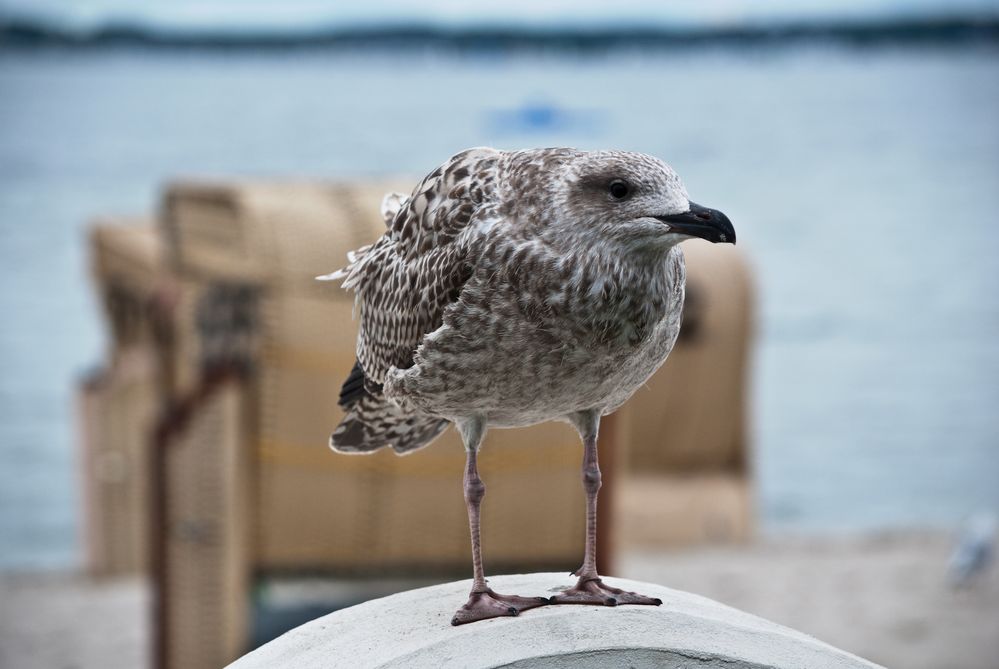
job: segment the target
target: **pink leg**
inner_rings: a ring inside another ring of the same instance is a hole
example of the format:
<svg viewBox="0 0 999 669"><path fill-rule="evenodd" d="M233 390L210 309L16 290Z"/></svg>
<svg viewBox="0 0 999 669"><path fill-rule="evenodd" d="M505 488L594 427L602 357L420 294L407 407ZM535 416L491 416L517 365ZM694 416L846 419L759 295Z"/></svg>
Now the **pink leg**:
<svg viewBox="0 0 999 669"><path fill-rule="evenodd" d="M584 443L584 454L582 472L583 482L587 500L585 549L583 565L576 573L578 580L576 585L551 598L552 604L584 604L614 606L624 604L661 605L661 600L605 585L599 577L596 566L597 498L601 483L601 476L597 455L597 436L599 421L599 412L586 412L577 416L575 423L579 430Z"/></svg>
<svg viewBox="0 0 999 669"><path fill-rule="evenodd" d="M549 599L542 597L523 597L512 595L503 595L496 593L489 588L485 580L480 547L480 506L485 493L485 486L477 472L477 452L484 432L481 420L459 425L466 448L467 459L464 477L464 492L469 520L472 548L473 566L473 583L468 602L457 611L452 619L452 625L459 625L499 616L516 616L522 611L549 604Z"/></svg>

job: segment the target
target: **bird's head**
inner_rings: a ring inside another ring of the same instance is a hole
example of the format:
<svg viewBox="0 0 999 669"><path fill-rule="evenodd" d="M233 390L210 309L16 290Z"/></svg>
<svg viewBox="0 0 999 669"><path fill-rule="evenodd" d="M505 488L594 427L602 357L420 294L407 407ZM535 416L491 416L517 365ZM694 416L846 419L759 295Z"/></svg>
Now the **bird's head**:
<svg viewBox="0 0 999 669"><path fill-rule="evenodd" d="M559 218L564 226L596 231L601 239L613 239L630 248L667 249L684 240L697 237L716 243L735 243L736 237L732 224L723 213L691 202L680 179L673 169L657 158L643 154L623 151L578 152L562 164L559 177L562 201L558 206L562 210Z"/></svg>

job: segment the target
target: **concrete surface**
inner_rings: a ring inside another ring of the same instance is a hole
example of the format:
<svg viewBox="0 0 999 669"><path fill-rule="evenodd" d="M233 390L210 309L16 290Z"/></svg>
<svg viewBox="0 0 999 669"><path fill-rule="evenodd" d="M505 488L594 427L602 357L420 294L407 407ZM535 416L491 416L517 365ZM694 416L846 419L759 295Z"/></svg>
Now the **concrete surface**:
<svg viewBox="0 0 999 669"><path fill-rule="evenodd" d="M0 571L0 669L142 669L150 666L150 644L148 631L150 604L148 583L136 577L109 579L92 579L75 573L59 572L13 573Z"/></svg>
<svg viewBox="0 0 999 669"><path fill-rule="evenodd" d="M256 669L360 667L508 668L561 667L593 668L625 665L634 669L696 667L736 669L867 669L877 666L806 635L696 595L636 581L608 578L608 584L662 598L663 606L549 606L527 611L514 618L498 618L452 628L449 622L456 608L465 601L471 581L455 582L394 594L324 616L293 630L229 665L231 669ZM564 573L494 576L489 583L497 592L546 597L572 584L575 579Z"/></svg>

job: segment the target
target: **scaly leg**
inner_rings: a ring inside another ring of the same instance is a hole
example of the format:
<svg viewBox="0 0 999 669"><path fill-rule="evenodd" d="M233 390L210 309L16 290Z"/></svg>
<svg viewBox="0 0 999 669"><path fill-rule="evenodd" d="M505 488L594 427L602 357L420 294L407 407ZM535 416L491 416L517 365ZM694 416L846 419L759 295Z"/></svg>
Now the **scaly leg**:
<svg viewBox="0 0 999 669"><path fill-rule="evenodd" d="M597 502L598 492L601 486L601 476L597 455L597 437L600 415L600 411L587 411L573 416L573 422L583 439L584 451L582 475L587 500L586 507L586 526L585 551L583 565L576 573L578 580L576 585L551 598L552 604L584 604L614 606L624 604L660 605L662 600L604 585L598 574L596 564L596 540Z"/></svg>
<svg viewBox="0 0 999 669"><path fill-rule="evenodd" d="M470 419L457 424L465 445L467 458L464 476L464 493L469 520L473 562L473 585L467 603L458 610L452 619L452 625L459 625L485 619L502 616L517 616L521 611L549 604L549 599L542 597L525 597L497 594L488 587L484 575L480 544L480 506L485 493L485 486L477 472L477 452L484 435L484 422L480 419Z"/></svg>

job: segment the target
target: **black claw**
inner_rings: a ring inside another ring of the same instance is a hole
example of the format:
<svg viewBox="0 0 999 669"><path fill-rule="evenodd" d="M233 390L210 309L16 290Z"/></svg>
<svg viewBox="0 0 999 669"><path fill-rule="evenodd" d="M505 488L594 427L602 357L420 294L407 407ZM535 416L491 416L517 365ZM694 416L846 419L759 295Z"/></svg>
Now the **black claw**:
<svg viewBox="0 0 999 669"><path fill-rule="evenodd" d="M662 600L658 598L654 598L654 602L656 606L658 606L662 605Z"/></svg>
<svg viewBox="0 0 999 669"><path fill-rule="evenodd" d="M617 604L617 599L612 597L608 597L606 601L606 605L609 606L616 606Z"/></svg>
<svg viewBox="0 0 999 669"><path fill-rule="evenodd" d="M519 615L519 610L514 607L510 606L512 607L508 607L507 611L511 616L515 616Z"/></svg>

